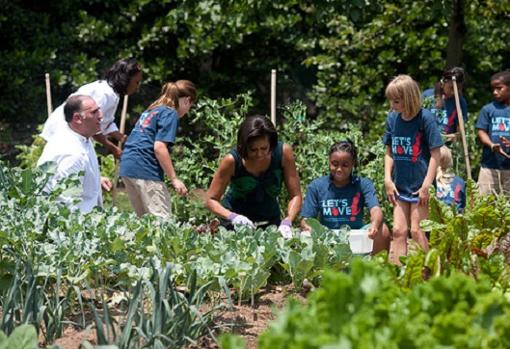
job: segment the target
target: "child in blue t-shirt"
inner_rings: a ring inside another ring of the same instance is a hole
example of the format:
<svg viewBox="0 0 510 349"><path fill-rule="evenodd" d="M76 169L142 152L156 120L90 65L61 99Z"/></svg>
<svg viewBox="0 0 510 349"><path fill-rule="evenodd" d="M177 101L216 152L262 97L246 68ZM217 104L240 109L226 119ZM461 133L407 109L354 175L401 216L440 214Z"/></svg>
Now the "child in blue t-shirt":
<svg viewBox="0 0 510 349"><path fill-rule="evenodd" d="M462 94L464 79L464 70L458 66L444 71L441 80L435 85L434 89L428 89L423 92L423 104L424 108L429 109L436 118L440 132L444 134L447 140L452 141L456 140L458 129L458 114L455 100L453 84L453 76L456 80L459 94L459 99L464 123L467 122L468 113L466 100Z"/></svg>
<svg viewBox="0 0 510 349"><path fill-rule="evenodd" d="M383 223L383 215L376 196L374 185L369 179L353 175L353 170L356 164L357 156L355 145L349 140L334 143L331 147L329 154L329 166L330 174L313 180L308 187L301 213L302 218L301 223L302 229L308 231L312 229L306 224L305 218L318 218L321 223L331 229L338 229L343 225L347 225L355 230L364 227L363 216L363 207L369 208L371 223L368 229L368 235L374 242L372 254L375 254L384 249L388 250L390 238L389 228Z"/></svg>
<svg viewBox="0 0 510 349"><path fill-rule="evenodd" d="M510 193L510 143L508 140L510 137L510 70L497 73L491 77L491 84L495 101L484 106L481 111L475 126L477 129L478 137L483 146L481 165L478 181L479 190L482 195L493 193Z"/></svg>
<svg viewBox="0 0 510 349"><path fill-rule="evenodd" d="M465 181L461 178L452 172L453 161L450 149L446 146L442 146L440 149L440 163L438 167L436 178L436 198L448 205L455 204L457 212L461 213L464 211L466 200Z"/></svg>
<svg viewBox="0 0 510 349"><path fill-rule="evenodd" d="M147 213L167 219L171 214L171 205L169 192L164 182L164 174L170 179L172 185L177 193L182 196L187 195L187 187L177 178L170 154L170 150L175 141L180 118L187 114L196 97L196 89L192 82L185 80L180 80L176 82L168 82L163 86L161 96L143 112L127 140L120 162L120 173L131 203L139 217Z"/></svg>
<svg viewBox="0 0 510 349"><path fill-rule="evenodd" d="M399 75L390 82L386 88L385 94L389 101L392 110L388 115L386 122L386 129L383 140L387 148L385 159L385 181L386 193L390 202L394 207L393 216L394 220L393 235L390 251L390 261L396 264L400 264L400 256L407 255L407 238L410 229L412 237L424 250L428 250L428 242L424 233L420 228L420 222L428 216L429 187L433 184L440 158L439 148L444 144L433 115L426 109L421 108L421 96L418 84L409 75Z"/></svg>

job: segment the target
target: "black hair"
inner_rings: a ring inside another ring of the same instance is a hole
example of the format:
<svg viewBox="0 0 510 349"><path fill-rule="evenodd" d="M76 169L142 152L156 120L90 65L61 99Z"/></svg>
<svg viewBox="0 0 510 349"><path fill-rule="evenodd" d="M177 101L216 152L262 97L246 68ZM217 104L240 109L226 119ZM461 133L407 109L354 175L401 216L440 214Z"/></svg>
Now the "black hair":
<svg viewBox="0 0 510 349"><path fill-rule="evenodd" d="M250 142L257 138L267 136L269 141L270 151L271 151L276 147L278 140L277 132L273 124L267 117L260 115L254 115L248 117L240 124L237 137L237 150L241 156L246 159L247 157L247 149Z"/></svg>
<svg viewBox="0 0 510 349"><path fill-rule="evenodd" d="M454 76L457 83L462 84L464 83L464 69L460 67L451 67L453 68L446 69L443 73L441 81L443 82L448 81L452 81Z"/></svg>
<svg viewBox="0 0 510 349"><path fill-rule="evenodd" d="M346 152L350 154L351 154L352 159L355 166L357 163L357 151L355 146L353 142L349 139L344 139L346 140L342 140L335 143L330 147L329 156L336 152Z"/></svg>
<svg viewBox="0 0 510 349"><path fill-rule="evenodd" d="M64 107L64 112L65 120L68 124L69 123L71 122L74 114L77 113L81 112L82 108L83 101L88 98L90 98L90 97L83 95L71 95L66 101Z"/></svg>
<svg viewBox="0 0 510 349"><path fill-rule="evenodd" d="M141 72L141 66L137 62L135 58L128 58L126 59L122 59L118 61L111 67L107 70L105 74L105 78L108 83L119 96L122 96L126 94L128 85L129 85L130 81L137 73Z"/></svg>
<svg viewBox="0 0 510 349"><path fill-rule="evenodd" d="M510 70L504 70L506 71L502 71L495 74L491 77L491 81L499 80L500 81L504 84L508 86L510 86Z"/></svg>

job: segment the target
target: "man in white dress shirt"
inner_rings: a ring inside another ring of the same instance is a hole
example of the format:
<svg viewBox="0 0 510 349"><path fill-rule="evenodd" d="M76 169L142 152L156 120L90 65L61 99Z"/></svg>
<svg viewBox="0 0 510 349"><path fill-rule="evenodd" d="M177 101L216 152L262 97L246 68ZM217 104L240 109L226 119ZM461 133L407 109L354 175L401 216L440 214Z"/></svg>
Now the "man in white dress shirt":
<svg viewBox="0 0 510 349"><path fill-rule="evenodd" d="M38 166L46 162L52 161L57 164L57 171L48 184L46 189L51 190L58 181L74 173L84 172L80 179L83 189L79 196L77 205L72 203L74 197L61 197L62 201L68 203L83 213L88 213L96 206L102 206L102 195L101 188L109 191L112 183L106 178L100 176L99 168L93 142L90 138L99 131L102 118L102 112L92 97L81 95L75 95L68 98L64 107L64 115L68 126L63 128L53 137L48 141L38 162Z"/></svg>

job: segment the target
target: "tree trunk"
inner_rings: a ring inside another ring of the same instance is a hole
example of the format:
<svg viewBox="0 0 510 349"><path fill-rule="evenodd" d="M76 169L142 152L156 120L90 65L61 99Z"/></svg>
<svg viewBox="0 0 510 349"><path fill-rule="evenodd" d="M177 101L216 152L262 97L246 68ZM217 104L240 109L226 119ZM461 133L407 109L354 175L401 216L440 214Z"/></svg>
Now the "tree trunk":
<svg viewBox="0 0 510 349"><path fill-rule="evenodd" d="M449 23L448 43L447 48L446 68L450 68L456 66L461 66L463 55L462 50L465 36L467 31L464 19L464 0L452 0L452 10Z"/></svg>

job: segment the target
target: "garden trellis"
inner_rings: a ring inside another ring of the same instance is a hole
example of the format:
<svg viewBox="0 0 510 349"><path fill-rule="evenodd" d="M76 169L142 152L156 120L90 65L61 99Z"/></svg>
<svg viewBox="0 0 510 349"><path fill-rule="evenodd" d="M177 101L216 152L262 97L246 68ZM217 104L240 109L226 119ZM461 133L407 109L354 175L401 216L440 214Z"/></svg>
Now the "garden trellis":
<svg viewBox="0 0 510 349"><path fill-rule="evenodd" d="M466 165L467 177L470 181L472 179L471 172L468 150L465 131L463 115L461 107L460 102L457 83L455 74L452 79L454 89L455 101L456 105L457 115L463 148L464 156Z"/></svg>

